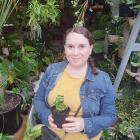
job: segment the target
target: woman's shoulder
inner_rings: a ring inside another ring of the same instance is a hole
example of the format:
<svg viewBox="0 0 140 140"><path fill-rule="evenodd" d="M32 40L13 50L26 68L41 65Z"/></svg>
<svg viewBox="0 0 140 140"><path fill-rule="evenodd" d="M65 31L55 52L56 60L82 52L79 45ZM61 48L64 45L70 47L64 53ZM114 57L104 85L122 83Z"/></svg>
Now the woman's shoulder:
<svg viewBox="0 0 140 140"><path fill-rule="evenodd" d="M51 71L51 73L55 72L55 73L59 72L63 70L67 64L67 62L65 61L60 61L62 62L53 63L48 65L46 69L45 73L50 73Z"/></svg>
<svg viewBox="0 0 140 140"><path fill-rule="evenodd" d="M60 61L62 62L58 62L50 64L49 65L47 68L48 70L49 68L53 69L56 68L54 69L59 68L61 68L65 66L66 64L66 62L64 61Z"/></svg>
<svg viewBox="0 0 140 140"><path fill-rule="evenodd" d="M98 69L97 72L98 70L98 76L105 78L109 78L109 74L106 72L102 70Z"/></svg>
<svg viewBox="0 0 140 140"><path fill-rule="evenodd" d="M104 82L102 83L107 83L111 81L112 82L110 77L108 73L104 71L100 70L98 70L98 79L97 77L98 80Z"/></svg>
<svg viewBox="0 0 140 140"><path fill-rule="evenodd" d="M98 86L106 91L108 89L112 89L113 91L112 81L108 73L104 71L100 70L99 70L97 78L98 77L97 79L96 77L96 81Z"/></svg>

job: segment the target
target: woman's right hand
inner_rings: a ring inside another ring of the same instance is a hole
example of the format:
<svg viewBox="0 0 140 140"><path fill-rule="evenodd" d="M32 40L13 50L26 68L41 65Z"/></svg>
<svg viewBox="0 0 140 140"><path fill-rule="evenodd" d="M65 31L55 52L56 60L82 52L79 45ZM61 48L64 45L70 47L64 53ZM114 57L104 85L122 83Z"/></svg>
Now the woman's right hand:
<svg viewBox="0 0 140 140"><path fill-rule="evenodd" d="M52 115L51 113L48 117L48 121L51 128L59 129L60 130L60 128L58 128L56 124L54 124L54 118L53 120Z"/></svg>

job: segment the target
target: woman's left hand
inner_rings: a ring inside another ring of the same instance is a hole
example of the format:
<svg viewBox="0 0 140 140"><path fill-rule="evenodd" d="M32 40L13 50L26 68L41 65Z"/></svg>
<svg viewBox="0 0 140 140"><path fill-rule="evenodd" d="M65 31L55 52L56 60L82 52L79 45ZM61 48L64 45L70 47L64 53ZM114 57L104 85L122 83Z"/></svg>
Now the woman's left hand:
<svg viewBox="0 0 140 140"><path fill-rule="evenodd" d="M67 117L69 118L65 118L67 119L65 120L69 122L62 125L64 131L69 132L80 132L84 130L84 119L83 118L73 117Z"/></svg>

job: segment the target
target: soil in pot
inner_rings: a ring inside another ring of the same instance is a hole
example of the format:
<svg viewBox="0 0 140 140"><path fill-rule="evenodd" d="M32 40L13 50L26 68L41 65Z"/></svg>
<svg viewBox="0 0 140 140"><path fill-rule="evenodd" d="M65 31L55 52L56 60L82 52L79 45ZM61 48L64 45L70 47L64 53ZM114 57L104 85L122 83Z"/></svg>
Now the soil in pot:
<svg viewBox="0 0 140 140"><path fill-rule="evenodd" d="M65 118L68 117L70 110L69 106L67 109L61 112L59 112L54 108L52 108L52 116L54 120L54 122L57 126L58 128L62 128L62 124L66 123L66 122Z"/></svg>
<svg viewBox="0 0 140 140"><path fill-rule="evenodd" d="M5 103L1 106L0 107L0 133L3 132L1 133L8 134L14 134L19 128L22 122L22 119L20 115L20 109L22 102L22 97L20 95L16 94L5 94Z"/></svg>

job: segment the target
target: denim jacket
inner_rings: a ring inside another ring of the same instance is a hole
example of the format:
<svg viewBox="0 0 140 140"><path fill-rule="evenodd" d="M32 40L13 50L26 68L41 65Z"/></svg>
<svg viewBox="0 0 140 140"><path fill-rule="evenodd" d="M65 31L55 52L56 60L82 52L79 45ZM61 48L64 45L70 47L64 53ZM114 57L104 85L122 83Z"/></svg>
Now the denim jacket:
<svg viewBox="0 0 140 140"><path fill-rule="evenodd" d="M100 70L98 70L98 74L96 75L93 74L91 69L89 65L86 74L85 79L80 88L80 97L81 105L83 112L84 125L84 129L83 133L87 134L88 137L91 138L95 137L100 131L113 125L116 120L115 99L115 93L112 84L108 75L108 74ZM39 87L36 94L35 95L33 101L34 106L39 118L43 124L48 125L48 117L51 112L50 108L47 102L47 98L49 93L55 85L60 76L65 68L68 62L64 61L62 62L61 62L49 65L42 79L41 80Z"/></svg>

